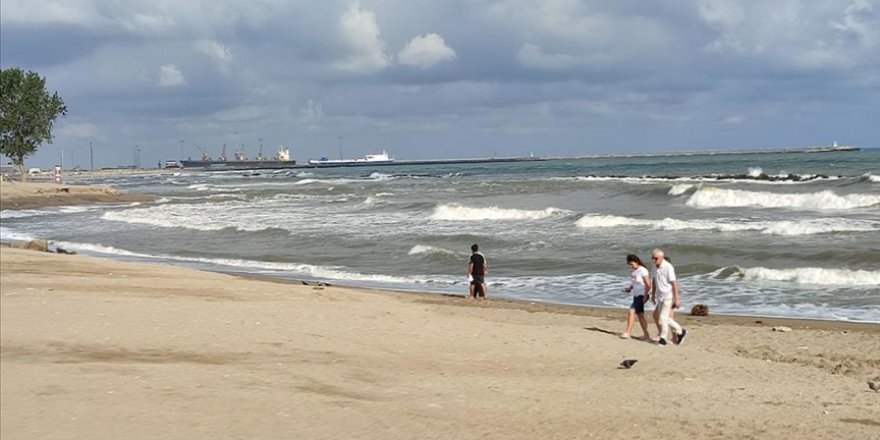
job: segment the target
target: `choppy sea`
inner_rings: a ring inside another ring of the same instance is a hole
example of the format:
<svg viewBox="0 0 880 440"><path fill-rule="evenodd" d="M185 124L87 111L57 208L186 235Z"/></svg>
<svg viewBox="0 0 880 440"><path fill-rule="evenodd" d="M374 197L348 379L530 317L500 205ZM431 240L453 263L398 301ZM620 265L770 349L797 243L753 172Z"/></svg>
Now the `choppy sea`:
<svg viewBox="0 0 880 440"><path fill-rule="evenodd" d="M671 258L680 278L685 309L702 302L716 313L796 317L880 322L880 150L868 149L852 152L677 155L559 159L538 162L244 171L189 171L108 177L68 176L67 183L108 184L128 192L156 195L155 202L0 211L0 240L46 237L62 247L84 253L128 260L157 261L209 270L326 281L332 283L435 292L466 293L465 271L471 243L479 243L490 264L490 295L555 303L624 307L628 305L626 253L637 253L647 262L651 248L663 248Z"/></svg>

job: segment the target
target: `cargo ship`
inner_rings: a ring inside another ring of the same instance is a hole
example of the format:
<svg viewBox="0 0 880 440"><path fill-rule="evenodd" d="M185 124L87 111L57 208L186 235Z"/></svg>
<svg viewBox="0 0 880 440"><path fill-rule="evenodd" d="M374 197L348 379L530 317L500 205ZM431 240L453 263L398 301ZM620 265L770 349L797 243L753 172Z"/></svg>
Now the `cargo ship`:
<svg viewBox="0 0 880 440"><path fill-rule="evenodd" d="M328 159L327 157L323 157L317 160L308 160L309 165L321 167L357 166L362 165L367 165L390 164L394 163L394 159L389 157L388 153L384 151L380 153L367 154L364 158L350 159Z"/></svg>
<svg viewBox="0 0 880 440"><path fill-rule="evenodd" d="M224 151L216 161L203 152L201 160L181 160L180 163L183 168L196 168L222 170L270 169L277 169L292 168L296 167L296 161L291 158L289 150L280 145L274 158L264 158L261 153L256 157L252 159L248 159L243 152L236 152L234 160L227 160L224 146Z"/></svg>

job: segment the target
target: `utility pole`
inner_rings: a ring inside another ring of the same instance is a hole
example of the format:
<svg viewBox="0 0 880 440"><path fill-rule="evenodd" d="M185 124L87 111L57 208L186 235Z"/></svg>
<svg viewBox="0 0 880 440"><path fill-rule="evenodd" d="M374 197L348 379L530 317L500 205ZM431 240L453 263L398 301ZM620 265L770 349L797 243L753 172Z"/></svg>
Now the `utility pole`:
<svg viewBox="0 0 880 440"><path fill-rule="evenodd" d="M141 149L139 145L134 146L133 155L134 168L139 170L140 166L140 157L139 152L140 154Z"/></svg>
<svg viewBox="0 0 880 440"><path fill-rule="evenodd" d="M184 156L184 147L185 141L186 140L183 139L179 140L180 148L180 154L179 158L182 160Z"/></svg>
<svg viewBox="0 0 880 440"><path fill-rule="evenodd" d="M343 160L343 156L342 141L342 136L340 136L338 137L339 145L339 156L340 160Z"/></svg>
<svg viewBox="0 0 880 440"><path fill-rule="evenodd" d="M94 167L93 148L93 144L91 141L89 145L90 155L90 170L94 171Z"/></svg>

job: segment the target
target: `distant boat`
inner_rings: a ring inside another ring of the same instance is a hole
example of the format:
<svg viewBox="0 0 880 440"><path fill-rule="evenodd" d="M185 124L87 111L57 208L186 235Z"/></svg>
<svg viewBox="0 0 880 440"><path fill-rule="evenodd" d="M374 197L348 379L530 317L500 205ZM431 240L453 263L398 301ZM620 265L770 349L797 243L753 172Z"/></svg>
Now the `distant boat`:
<svg viewBox="0 0 880 440"><path fill-rule="evenodd" d="M169 169L177 169L182 168L182 165L176 160L168 160L164 161L164 168Z"/></svg>
<svg viewBox="0 0 880 440"><path fill-rule="evenodd" d="M259 157L250 160L245 157L243 153L237 153L235 160L225 160L225 157L218 160L213 160L205 154L201 160L182 160L180 162L184 168L200 168L224 170L225 169L234 170L257 169L271 169L294 168L296 165L296 161L292 159L288 149L280 146L274 159L266 159Z"/></svg>
<svg viewBox="0 0 880 440"><path fill-rule="evenodd" d="M328 159L327 157L323 157L317 160L309 160L308 163L314 166L354 166L367 165L390 164L394 162L394 159L389 157L385 150L380 153L367 154L364 158L350 159Z"/></svg>

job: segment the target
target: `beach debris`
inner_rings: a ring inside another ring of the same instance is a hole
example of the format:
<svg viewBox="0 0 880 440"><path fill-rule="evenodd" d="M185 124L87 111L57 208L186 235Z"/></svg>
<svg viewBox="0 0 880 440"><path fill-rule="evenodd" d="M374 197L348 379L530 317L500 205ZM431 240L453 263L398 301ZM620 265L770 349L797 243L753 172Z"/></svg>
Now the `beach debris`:
<svg viewBox="0 0 880 440"><path fill-rule="evenodd" d="M625 369L629 369L639 360L633 359L625 359L627 360L623 360L620 364L620 368Z"/></svg>
<svg viewBox="0 0 880 440"><path fill-rule="evenodd" d="M789 327L783 326L776 326L772 328L772 331L779 332L790 332L793 330Z"/></svg>
<svg viewBox="0 0 880 440"><path fill-rule="evenodd" d="M10 247L30 250L34 250L44 252L48 252L48 241L44 239L36 239L32 240L12 240L10 243Z"/></svg>
<svg viewBox="0 0 880 440"><path fill-rule="evenodd" d="M691 314L694 316L709 316L709 308L707 305L701 304L697 304L692 307Z"/></svg>
<svg viewBox="0 0 880 440"><path fill-rule="evenodd" d="M56 253L58 254L75 255L78 253L74 251L70 251L60 247L57 247L56 249Z"/></svg>
<svg viewBox="0 0 880 440"><path fill-rule="evenodd" d="M867 381L868 387L872 390L876 392L880 392L880 376L879 376Z"/></svg>

